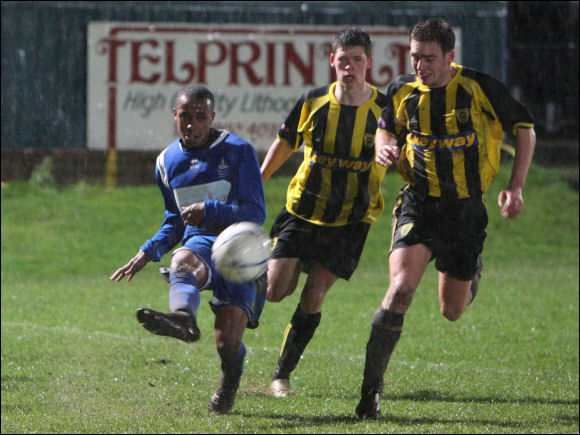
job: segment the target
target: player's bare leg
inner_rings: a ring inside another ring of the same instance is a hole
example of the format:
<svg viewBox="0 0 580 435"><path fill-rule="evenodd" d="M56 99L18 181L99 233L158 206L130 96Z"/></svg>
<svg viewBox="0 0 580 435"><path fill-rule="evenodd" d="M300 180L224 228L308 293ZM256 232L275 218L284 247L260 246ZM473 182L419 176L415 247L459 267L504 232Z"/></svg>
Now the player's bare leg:
<svg viewBox="0 0 580 435"><path fill-rule="evenodd" d="M471 281L462 281L446 273L439 273L439 289L440 311L449 321L455 321L459 319L462 314L472 302L476 295L481 277L483 267L482 254L477 257L476 269L474 277Z"/></svg>
<svg viewBox="0 0 580 435"><path fill-rule="evenodd" d="M390 285L385 297L373 316L371 324L371 333L366 348L364 376L361 391L361 398L356 410L357 415L362 419L378 419L381 413L380 400L383 392L384 382L384 374L386 370L392 353L401 335L404 319L404 315L411 304L415 291L430 260L431 252L426 246L420 244L409 247L396 249L391 254L389 259L390 277Z"/></svg>
<svg viewBox="0 0 580 435"><path fill-rule="evenodd" d="M280 355L267 393L276 397L285 397L291 394L291 390L289 378L291 373L296 367L307 345L312 338L320 322L322 305L327 292L337 279L335 275L316 262L311 269L302 292L300 301L285 332Z"/></svg>
<svg viewBox="0 0 580 435"><path fill-rule="evenodd" d="M298 283L299 277L302 269L302 265L298 258L275 258L268 261L268 277L267 300L271 302L278 302L282 300L287 296L293 293Z"/></svg>
<svg viewBox="0 0 580 435"><path fill-rule="evenodd" d="M465 310L471 300L471 293L470 291L471 281L465 281L455 278L447 273L439 272L439 293L440 311L442 315L450 321L454 321L458 320Z"/></svg>

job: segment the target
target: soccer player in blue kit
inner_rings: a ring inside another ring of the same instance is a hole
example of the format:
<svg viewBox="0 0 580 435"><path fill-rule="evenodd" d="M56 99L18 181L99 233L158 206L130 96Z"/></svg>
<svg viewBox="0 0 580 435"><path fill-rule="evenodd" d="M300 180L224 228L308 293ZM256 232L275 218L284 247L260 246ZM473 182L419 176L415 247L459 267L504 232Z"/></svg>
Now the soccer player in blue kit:
<svg viewBox="0 0 580 435"><path fill-rule="evenodd" d="M226 130L218 130L211 127L214 117L214 96L209 89L198 85L181 89L175 97L174 117L180 137L168 146L157 158L155 176L165 204L165 218L159 231L145 243L131 260L112 274L110 280L119 282L126 276L128 281L151 260L157 262L181 241L183 245L174 251L171 258L169 281L169 312L159 312L145 307L137 311L137 317L142 326L153 334L174 337L189 343L197 341L201 335L196 320L196 313L200 303L200 290L213 289L210 305L215 314L214 334L222 371L220 385L211 398L209 408L210 414L227 414L233 405L240 381L246 350L242 340L245 327L256 328L265 300L265 277L254 282L238 284L227 281L218 274L211 259L211 248L218 234L234 222L250 221L263 225L266 215L264 193L258 158L255 149L247 142Z"/></svg>

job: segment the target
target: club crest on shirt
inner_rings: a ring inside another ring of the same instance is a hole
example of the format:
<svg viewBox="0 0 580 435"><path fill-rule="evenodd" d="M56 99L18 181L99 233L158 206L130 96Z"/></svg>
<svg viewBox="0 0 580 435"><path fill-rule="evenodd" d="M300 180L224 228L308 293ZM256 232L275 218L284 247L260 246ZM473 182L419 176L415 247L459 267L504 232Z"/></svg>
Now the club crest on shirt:
<svg viewBox="0 0 580 435"><path fill-rule="evenodd" d="M230 165L226 162L224 158L222 158L217 168L217 173L220 178L225 178L229 175L230 169Z"/></svg>
<svg viewBox="0 0 580 435"><path fill-rule="evenodd" d="M413 115L409 120L409 127L411 131L418 131L419 129L419 120L417 116L418 115Z"/></svg>
<svg viewBox="0 0 580 435"><path fill-rule="evenodd" d="M374 147L374 134L365 133L363 140L363 146L366 148L370 148Z"/></svg>
<svg viewBox="0 0 580 435"><path fill-rule="evenodd" d="M456 110L456 117L458 122L462 124L464 124L468 122L470 113L468 108L462 108Z"/></svg>
<svg viewBox="0 0 580 435"><path fill-rule="evenodd" d="M193 169L198 167L200 163L200 162L197 158L193 158L190 163L189 169Z"/></svg>

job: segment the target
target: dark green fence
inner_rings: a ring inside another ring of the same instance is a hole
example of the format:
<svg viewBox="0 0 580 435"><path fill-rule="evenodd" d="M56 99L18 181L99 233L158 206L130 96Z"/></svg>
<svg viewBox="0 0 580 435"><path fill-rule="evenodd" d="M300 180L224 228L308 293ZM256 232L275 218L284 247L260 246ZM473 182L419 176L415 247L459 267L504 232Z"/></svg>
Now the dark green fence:
<svg viewBox="0 0 580 435"><path fill-rule="evenodd" d="M98 1L42 2L2 1L2 41L1 111L2 180L29 178L32 170L47 156L53 158L54 171L63 183L85 179L102 180L106 158L105 152L87 150L87 25L92 21L186 22L191 23L240 23L297 25L343 25L411 27L419 21L431 17L444 17L462 32L462 63L493 75L505 82L533 112L540 139L535 158L547 162L555 157L569 161L578 159L578 2L427 2L417 1L367 2L254 2L232 1L215 2L161 1L118 2ZM119 153L120 183L136 184L151 181L155 153Z"/></svg>
<svg viewBox="0 0 580 435"><path fill-rule="evenodd" d="M461 28L463 36L463 62L506 80L508 60L507 33L507 6L505 2L171 2L2 2L2 148L84 148L86 139L87 26L90 21L201 22L241 23L346 25L350 24L412 27L419 19L435 16L447 17L453 25Z"/></svg>

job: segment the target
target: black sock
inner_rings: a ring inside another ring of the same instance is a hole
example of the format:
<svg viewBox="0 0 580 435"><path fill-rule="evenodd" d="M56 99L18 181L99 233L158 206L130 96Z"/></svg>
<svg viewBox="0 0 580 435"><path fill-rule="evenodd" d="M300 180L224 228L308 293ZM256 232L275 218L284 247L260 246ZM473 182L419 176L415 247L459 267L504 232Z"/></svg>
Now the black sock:
<svg viewBox="0 0 580 435"><path fill-rule="evenodd" d="M390 357L401 335L404 318L404 314L400 314L385 310L380 305L375 314L371 323L371 332L369 340L366 346L366 354L363 385L362 386L362 394L377 393L382 394L384 379L384 374L387 368Z"/></svg>
<svg viewBox="0 0 580 435"><path fill-rule="evenodd" d="M295 368L305 348L313 336L316 329L320 323L321 313L310 314L304 313L299 304L286 331L285 338L282 347L281 355L278 360L276 369L271 379L289 379L290 374Z"/></svg>

